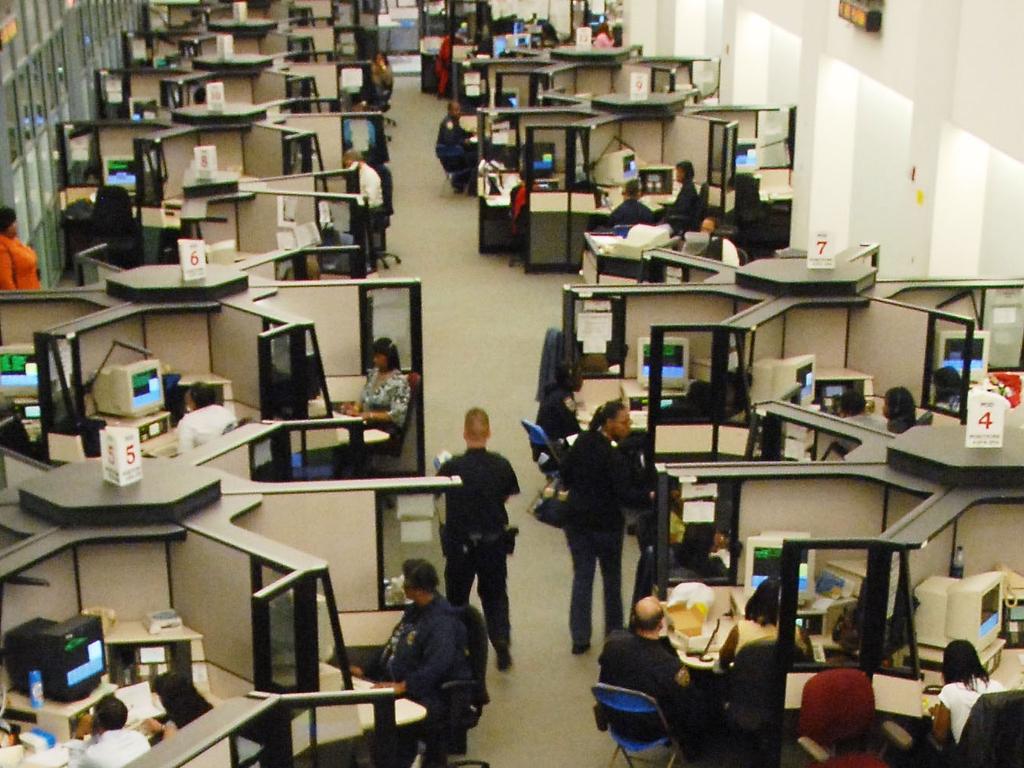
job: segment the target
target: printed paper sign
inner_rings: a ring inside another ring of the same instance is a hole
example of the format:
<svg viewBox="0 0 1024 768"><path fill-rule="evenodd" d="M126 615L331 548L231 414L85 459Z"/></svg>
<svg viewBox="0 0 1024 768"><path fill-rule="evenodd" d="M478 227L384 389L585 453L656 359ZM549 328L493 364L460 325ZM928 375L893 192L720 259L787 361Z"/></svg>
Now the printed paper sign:
<svg viewBox="0 0 1024 768"><path fill-rule="evenodd" d="M584 49L589 50L592 46L592 29L588 26L578 27L576 31L576 47L579 49Z"/></svg>
<svg viewBox="0 0 1024 768"><path fill-rule="evenodd" d="M650 92L650 73L647 71L632 71L630 74L630 99L633 101L642 101L648 99Z"/></svg>
<svg viewBox="0 0 1024 768"><path fill-rule="evenodd" d="M201 145L194 148L194 165L197 178L202 179L210 179L217 169L217 150L215 145Z"/></svg>
<svg viewBox="0 0 1024 768"><path fill-rule="evenodd" d="M979 389L972 389L968 395L965 447L970 448L1002 448L1005 424L1005 413L1009 406L1009 402L999 394Z"/></svg>
<svg viewBox="0 0 1024 768"><path fill-rule="evenodd" d="M142 467L139 431L134 427L108 427L101 431L101 467L104 480L118 486L126 486L142 480Z"/></svg>
<svg viewBox="0 0 1024 768"><path fill-rule="evenodd" d="M197 281L205 278L207 261L206 244L202 239L178 239L179 257L182 273L182 277L185 282Z"/></svg>
<svg viewBox="0 0 1024 768"><path fill-rule="evenodd" d="M233 47L233 36L229 34L218 34L216 37L216 50L217 58L222 60L232 58L234 54Z"/></svg>
<svg viewBox="0 0 1024 768"><path fill-rule="evenodd" d="M237 22L247 22L247 3L243 1L241 2L233 2L232 5L233 19Z"/></svg>
<svg viewBox="0 0 1024 768"><path fill-rule="evenodd" d="M206 84L206 103L208 111L213 112L223 112L225 107L225 92L223 82L215 81Z"/></svg>
<svg viewBox="0 0 1024 768"><path fill-rule="evenodd" d="M835 257L834 248L827 232L818 232L815 237L808 251L807 263L808 269L835 269Z"/></svg>

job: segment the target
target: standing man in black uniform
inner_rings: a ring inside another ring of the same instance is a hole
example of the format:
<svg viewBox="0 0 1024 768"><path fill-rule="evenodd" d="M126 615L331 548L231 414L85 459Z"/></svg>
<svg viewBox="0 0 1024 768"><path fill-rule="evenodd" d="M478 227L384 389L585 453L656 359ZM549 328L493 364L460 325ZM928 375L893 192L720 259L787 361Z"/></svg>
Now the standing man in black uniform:
<svg viewBox="0 0 1024 768"><path fill-rule="evenodd" d="M507 670L511 664L509 604L507 590L507 556L515 537L509 530L505 503L509 497L519 493L517 478L509 462L497 453L489 452L486 447L490 436L489 417L481 408L472 408L466 414L464 424L465 453L448 460L438 470L439 475L462 478L462 486L448 491L445 523L441 536L446 562L445 571L446 593L453 606L467 605L474 579L478 580L477 587L486 621L489 638L496 652L498 669Z"/></svg>
<svg viewBox="0 0 1024 768"><path fill-rule="evenodd" d="M461 108L457 100L448 103L447 114L439 125L436 143L436 152L447 154L451 165L447 170L454 171L453 182L456 191L461 192L468 190L469 194L476 194L475 185L471 184L475 174L477 162L477 153L476 146L472 141L472 133L461 126Z"/></svg>

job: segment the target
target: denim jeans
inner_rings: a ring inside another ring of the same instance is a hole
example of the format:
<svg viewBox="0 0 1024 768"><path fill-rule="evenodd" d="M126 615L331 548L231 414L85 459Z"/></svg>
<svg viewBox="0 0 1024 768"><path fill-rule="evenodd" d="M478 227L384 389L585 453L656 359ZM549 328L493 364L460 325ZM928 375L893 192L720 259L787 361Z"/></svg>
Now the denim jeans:
<svg viewBox="0 0 1024 768"><path fill-rule="evenodd" d="M592 630L591 611L595 566L600 563L603 588L605 634L623 627L623 610L621 590L621 560L623 544L623 533L621 529L613 531L595 530L576 527L566 527L565 532L573 563L573 580L570 610L570 631L574 646L590 644Z"/></svg>

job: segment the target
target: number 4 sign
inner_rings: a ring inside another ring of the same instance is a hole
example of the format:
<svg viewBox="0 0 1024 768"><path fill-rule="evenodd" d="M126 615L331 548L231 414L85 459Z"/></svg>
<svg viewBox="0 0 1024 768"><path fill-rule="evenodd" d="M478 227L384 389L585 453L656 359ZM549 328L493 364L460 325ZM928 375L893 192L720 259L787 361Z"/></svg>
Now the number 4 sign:
<svg viewBox="0 0 1024 768"><path fill-rule="evenodd" d="M103 478L106 482L123 487L142 480L142 467L139 432L136 427L107 427L101 433L101 462Z"/></svg>
<svg viewBox="0 0 1024 768"><path fill-rule="evenodd" d="M1002 396L993 392L978 389L970 391L968 398L967 421L965 443L966 448L1002 448L1005 423L1005 412L1010 406L1009 402Z"/></svg>

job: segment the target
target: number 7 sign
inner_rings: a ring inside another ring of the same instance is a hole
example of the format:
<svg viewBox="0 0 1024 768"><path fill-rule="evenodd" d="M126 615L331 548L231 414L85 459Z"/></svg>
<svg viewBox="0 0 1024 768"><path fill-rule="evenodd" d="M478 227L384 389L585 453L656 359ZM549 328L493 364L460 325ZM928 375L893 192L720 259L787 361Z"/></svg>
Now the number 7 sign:
<svg viewBox="0 0 1024 768"><path fill-rule="evenodd" d="M821 231L815 234L814 240L808 251L808 263L807 265L809 269L833 269L835 266L835 258L834 249L830 240L829 232Z"/></svg>

